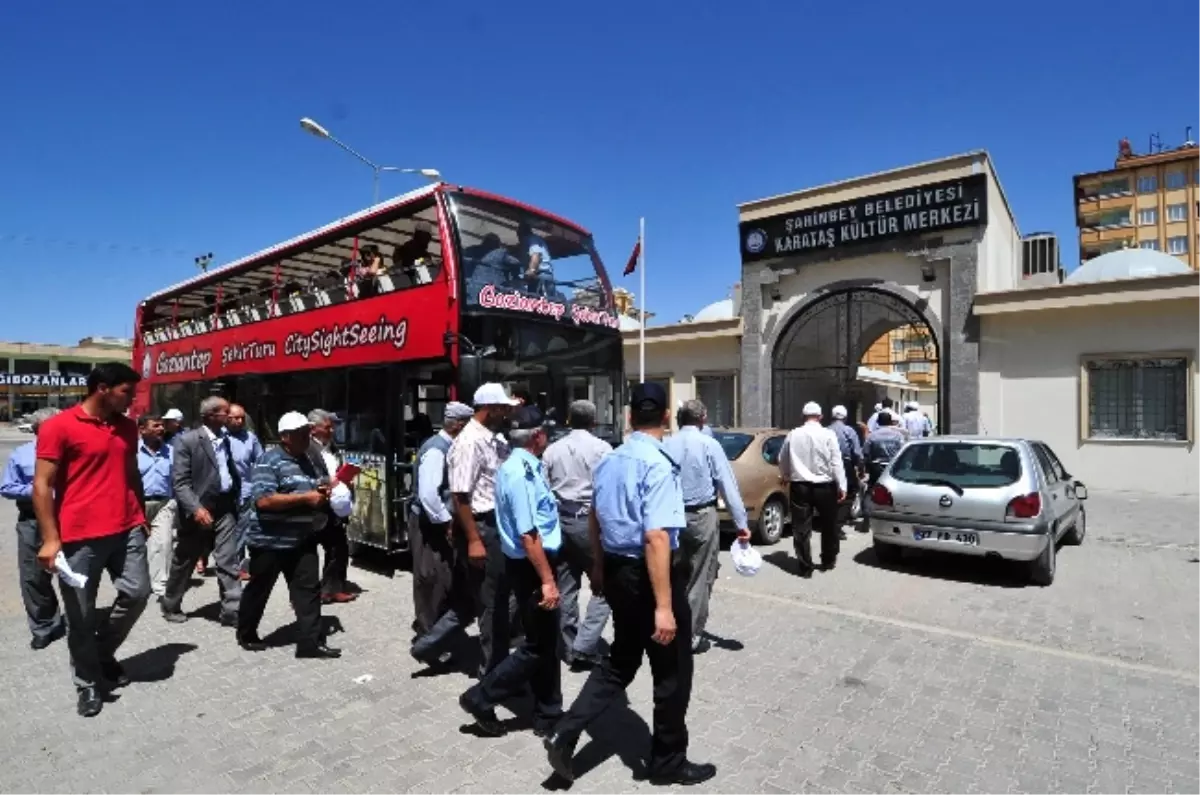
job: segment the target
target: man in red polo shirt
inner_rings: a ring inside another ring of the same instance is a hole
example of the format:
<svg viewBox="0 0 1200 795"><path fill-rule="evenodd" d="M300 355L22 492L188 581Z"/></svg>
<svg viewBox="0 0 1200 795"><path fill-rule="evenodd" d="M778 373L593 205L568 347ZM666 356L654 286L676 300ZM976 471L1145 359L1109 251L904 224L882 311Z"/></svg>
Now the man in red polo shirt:
<svg viewBox="0 0 1200 795"><path fill-rule="evenodd" d="M150 592L142 487L136 460L138 433L136 422L124 416L133 399L138 373L123 363L108 363L97 366L88 376L86 399L41 425L37 441L33 503L43 542L37 560L50 571L60 550L72 570L88 577L81 589L58 583L68 627L67 638L74 680L78 693L78 713L86 718L99 714L105 694L130 682L114 655L147 605ZM107 571L118 593L107 620L98 622L96 604L99 577Z"/></svg>

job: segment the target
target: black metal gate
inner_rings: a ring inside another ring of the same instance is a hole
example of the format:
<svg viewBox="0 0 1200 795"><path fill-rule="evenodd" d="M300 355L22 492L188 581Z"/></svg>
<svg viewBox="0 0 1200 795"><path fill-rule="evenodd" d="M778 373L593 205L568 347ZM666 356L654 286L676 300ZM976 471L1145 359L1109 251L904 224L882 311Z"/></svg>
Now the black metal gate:
<svg viewBox="0 0 1200 795"><path fill-rule="evenodd" d="M886 292L868 288L857 288L833 293L818 300L793 319L776 344L772 362L772 413L774 427L790 428L802 423L802 406L809 401L818 401L827 413L834 404L847 405L852 418L868 416L882 388L859 380L859 369L868 350L877 340L895 330L907 327L915 329L912 336L922 348L915 356L889 349L886 361L876 364L890 372L906 371L915 362L922 362L927 369L935 368L938 358L936 337L922 314L905 300Z"/></svg>

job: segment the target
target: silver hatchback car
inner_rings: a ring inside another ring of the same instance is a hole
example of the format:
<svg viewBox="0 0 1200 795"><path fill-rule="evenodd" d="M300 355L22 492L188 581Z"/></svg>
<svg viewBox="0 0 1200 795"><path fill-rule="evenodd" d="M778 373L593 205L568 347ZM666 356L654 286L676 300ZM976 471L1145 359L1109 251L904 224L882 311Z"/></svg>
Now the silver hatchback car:
<svg viewBox="0 0 1200 795"><path fill-rule="evenodd" d="M975 437L934 437L914 441L904 446L870 491L866 502L875 553L882 562L899 560L903 547L996 557L1027 563L1030 581L1047 586L1055 580L1057 544L1080 545L1086 532L1085 486L1068 474L1049 446L1034 440Z"/></svg>

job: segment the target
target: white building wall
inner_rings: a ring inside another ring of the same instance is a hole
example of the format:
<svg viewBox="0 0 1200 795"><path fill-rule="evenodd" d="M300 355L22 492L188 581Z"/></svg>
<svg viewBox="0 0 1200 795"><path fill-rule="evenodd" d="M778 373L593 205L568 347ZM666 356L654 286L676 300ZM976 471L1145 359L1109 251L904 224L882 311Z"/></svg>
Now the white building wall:
<svg viewBox="0 0 1200 795"><path fill-rule="evenodd" d="M983 316L980 373L980 429L985 435L1034 438L1049 444L1070 472L1091 489L1193 495L1200 493L1200 459L1193 443L1083 439L1081 425L1081 366L1084 355L1122 353L1144 354L1159 351L1188 351L1195 357L1198 333L1197 302L1182 300L1023 312ZM1193 364L1190 407L1194 429L1200 428L1196 396L1200 384Z"/></svg>
<svg viewBox="0 0 1200 795"><path fill-rule="evenodd" d="M984 161L978 166L987 170L989 175L987 186L988 222L984 236L977 275L977 288L980 292L1012 290L1020 286L1020 269L1021 247L1020 235L1015 219L1009 210L996 174L989 161Z"/></svg>

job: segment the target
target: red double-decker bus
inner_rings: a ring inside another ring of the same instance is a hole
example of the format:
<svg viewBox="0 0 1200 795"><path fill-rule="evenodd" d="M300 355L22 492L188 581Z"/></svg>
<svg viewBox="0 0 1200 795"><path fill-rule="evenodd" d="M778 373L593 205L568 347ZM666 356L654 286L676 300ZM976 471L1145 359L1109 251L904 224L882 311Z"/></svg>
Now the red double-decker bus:
<svg viewBox="0 0 1200 795"><path fill-rule="evenodd" d="M440 423L446 401L469 398L479 382L501 381L562 418L571 400L588 398L598 406L601 435L617 436L624 384L621 339L609 281L589 231L567 220L520 203L469 188L442 183L419 189L160 291L143 300L137 310L133 366L143 374L134 412L180 410L191 419L201 399L215 393L244 405L255 430L267 444L274 440L277 420L285 411L324 408L340 416L337 441L349 460L361 465L349 535L355 542L394 551L405 547L414 450Z"/></svg>

